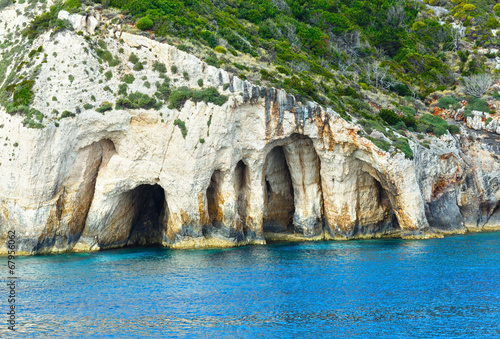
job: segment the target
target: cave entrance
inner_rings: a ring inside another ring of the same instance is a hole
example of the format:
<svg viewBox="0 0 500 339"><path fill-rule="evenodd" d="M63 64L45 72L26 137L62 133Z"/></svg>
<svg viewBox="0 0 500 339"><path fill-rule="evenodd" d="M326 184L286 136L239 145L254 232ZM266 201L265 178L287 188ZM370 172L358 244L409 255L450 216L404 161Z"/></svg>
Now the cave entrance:
<svg viewBox="0 0 500 339"><path fill-rule="evenodd" d="M136 245L157 245L162 243L163 225L163 221L165 217L166 206L165 193L162 187L156 184L152 185L143 184L137 187L131 191L133 214L132 225L127 245L131 246Z"/></svg>
<svg viewBox="0 0 500 339"><path fill-rule="evenodd" d="M396 234L400 232L399 224L393 210L388 193L378 180L367 172L361 171L357 177L357 221L358 229L354 231L363 235L387 236Z"/></svg>
<svg viewBox="0 0 500 339"><path fill-rule="evenodd" d="M223 221L223 209L222 211L223 203L223 198L221 193L221 189L223 180L223 173L219 170L215 170L212 176L209 187L207 188L206 195L208 208L208 212L209 224L212 224L214 226L219 226Z"/></svg>
<svg viewBox="0 0 500 339"><path fill-rule="evenodd" d="M294 192L290 172L282 146L277 146L270 151L266 158L263 170L264 184L263 182L264 194L263 229L264 233L294 233L293 218L295 210L294 201Z"/></svg>
<svg viewBox="0 0 500 339"><path fill-rule="evenodd" d="M249 201L248 196L250 188L250 177L248 168L246 164L241 160L237 164L235 169L234 178L234 188L237 201L237 217L236 219L237 229L244 230L246 229L246 223L247 213Z"/></svg>

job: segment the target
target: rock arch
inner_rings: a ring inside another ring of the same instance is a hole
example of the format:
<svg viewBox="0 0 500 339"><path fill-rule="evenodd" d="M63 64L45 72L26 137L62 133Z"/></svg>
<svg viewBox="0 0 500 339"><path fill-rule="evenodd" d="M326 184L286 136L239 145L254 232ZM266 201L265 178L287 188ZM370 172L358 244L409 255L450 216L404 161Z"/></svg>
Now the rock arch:
<svg viewBox="0 0 500 339"><path fill-rule="evenodd" d="M33 250L36 253L43 253L49 250L56 251L72 247L77 243L85 228L86 221L95 192L97 178L101 169L106 166L110 159L116 152L114 143L109 139L101 139L79 150L64 180L60 182L54 190L56 192L53 198L56 204L51 208L43 233L45 237L38 242Z"/></svg>
<svg viewBox="0 0 500 339"><path fill-rule="evenodd" d="M158 245L163 243L168 225L168 207L165 197L165 191L160 185L154 182L135 183L128 187L124 187L117 183L113 192L98 195L91 206L91 213L87 219L84 231L81 236L75 250L101 249L140 245ZM99 208L93 211L94 203L99 203Z"/></svg>
<svg viewBox="0 0 500 339"><path fill-rule="evenodd" d="M356 187L357 191L356 204L356 221L355 228L352 233L353 236L362 236L379 237L400 234L399 224L393 210L392 204L387 190L382 185L378 176L373 176L368 172L361 170L357 176Z"/></svg>
<svg viewBox="0 0 500 339"><path fill-rule="evenodd" d="M273 147L266 157L263 169L264 210L263 223L263 230L268 239L275 237L277 233L286 233L308 238L315 237L321 238L323 233L323 203L321 181L321 162L310 138L303 135L293 134Z"/></svg>
<svg viewBox="0 0 500 339"><path fill-rule="evenodd" d="M327 238L369 238L402 235L393 207L396 203L394 196L395 188L390 185L390 180L376 169L363 152L355 151L350 154L343 154L332 159L343 159L329 164L329 172L322 175L326 178L322 181L323 191L326 192L324 201L325 231ZM341 152L340 147L334 152Z"/></svg>

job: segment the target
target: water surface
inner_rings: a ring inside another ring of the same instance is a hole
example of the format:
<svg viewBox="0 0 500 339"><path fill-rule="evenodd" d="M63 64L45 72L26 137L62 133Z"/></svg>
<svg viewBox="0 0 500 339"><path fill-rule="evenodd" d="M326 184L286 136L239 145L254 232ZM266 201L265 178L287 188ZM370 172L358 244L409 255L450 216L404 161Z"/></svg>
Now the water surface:
<svg viewBox="0 0 500 339"><path fill-rule="evenodd" d="M85 254L68 254L17 258L18 274L18 329L16 337L4 325L0 327L0 337L66 338L71 337L144 337L277 338L354 337L433 338L437 337L482 338L500 337L500 232L494 232L420 241L390 239L365 241L288 243L217 250L171 250L160 248L136 248ZM7 289L4 282L0 290L2 310L6 310ZM2 263L3 277L7 276L6 267Z"/></svg>

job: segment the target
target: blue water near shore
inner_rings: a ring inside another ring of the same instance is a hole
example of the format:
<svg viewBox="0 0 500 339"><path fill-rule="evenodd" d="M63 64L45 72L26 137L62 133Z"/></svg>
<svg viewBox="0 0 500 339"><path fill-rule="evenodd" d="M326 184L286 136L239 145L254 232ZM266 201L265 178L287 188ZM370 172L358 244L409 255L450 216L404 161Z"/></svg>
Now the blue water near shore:
<svg viewBox="0 0 500 339"><path fill-rule="evenodd" d="M131 337L282 338L350 337L429 338L489 338L500 337L500 232L456 236L424 241L386 240L288 243L227 249L201 250L169 250L161 248L135 248L87 254L68 254L17 258L18 274L18 329L14 337L3 324L0 328L0 337L66 338L79 337L127 338ZM2 297L2 309L7 310L6 297ZM1 291L6 296L5 285Z"/></svg>

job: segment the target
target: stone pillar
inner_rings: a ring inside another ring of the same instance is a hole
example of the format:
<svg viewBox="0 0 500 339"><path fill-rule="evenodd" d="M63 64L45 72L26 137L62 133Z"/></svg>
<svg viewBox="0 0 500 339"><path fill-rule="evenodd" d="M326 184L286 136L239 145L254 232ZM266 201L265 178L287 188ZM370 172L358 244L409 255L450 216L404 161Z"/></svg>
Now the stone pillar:
<svg viewBox="0 0 500 339"><path fill-rule="evenodd" d="M320 161L309 138L299 138L293 142L284 146L284 150L293 186L295 212L293 218L294 232L307 237L311 237L321 235L323 231L322 203L323 205L322 197L320 173Z"/></svg>

